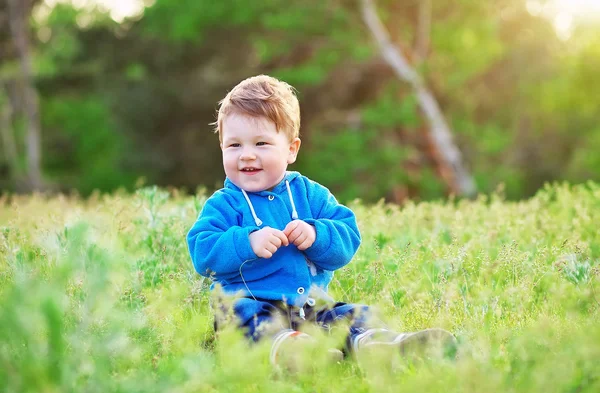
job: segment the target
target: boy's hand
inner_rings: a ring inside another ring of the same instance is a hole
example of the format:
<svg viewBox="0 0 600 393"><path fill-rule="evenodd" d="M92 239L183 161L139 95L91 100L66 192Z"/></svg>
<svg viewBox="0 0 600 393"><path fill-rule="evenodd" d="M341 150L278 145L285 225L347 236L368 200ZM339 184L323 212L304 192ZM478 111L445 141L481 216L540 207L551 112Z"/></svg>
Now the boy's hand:
<svg viewBox="0 0 600 393"><path fill-rule="evenodd" d="M283 232L286 235L289 242L297 246L298 249L302 251L307 249L312 246L315 241L316 237L316 231L314 227L304 221L300 220L292 220L286 227Z"/></svg>
<svg viewBox="0 0 600 393"><path fill-rule="evenodd" d="M257 231L253 232L249 235L250 244L252 249L257 256L263 258L271 258L276 251L282 246L286 246L289 244L287 236L282 231L269 227L265 227Z"/></svg>

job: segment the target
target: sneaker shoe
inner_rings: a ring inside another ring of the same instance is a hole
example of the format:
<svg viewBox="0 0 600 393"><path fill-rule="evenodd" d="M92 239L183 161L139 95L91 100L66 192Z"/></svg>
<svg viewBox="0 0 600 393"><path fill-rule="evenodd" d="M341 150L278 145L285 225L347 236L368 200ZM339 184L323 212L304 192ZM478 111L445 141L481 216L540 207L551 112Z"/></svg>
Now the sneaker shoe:
<svg viewBox="0 0 600 393"><path fill-rule="evenodd" d="M412 359L437 358L448 357L452 358L456 357L457 341L454 335L444 329L436 328L431 328L420 331L407 333L398 333L384 329L370 329L359 335L353 340L353 349L356 353L363 352L368 352L373 353L393 351L399 353L404 357Z"/></svg>
<svg viewBox="0 0 600 393"><path fill-rule="evenodd" d="M273 366L279 369L283 369L293 373L303 371L309 369L314 365L313 358L308 355L312 352L316 352L323 351L316 340L308 334L290 329L281 331L274 336L270 354L270 361ZM338 362L343 360L344 355L342 351L332 348L327 348L325 357L328 362Z"/></svg>

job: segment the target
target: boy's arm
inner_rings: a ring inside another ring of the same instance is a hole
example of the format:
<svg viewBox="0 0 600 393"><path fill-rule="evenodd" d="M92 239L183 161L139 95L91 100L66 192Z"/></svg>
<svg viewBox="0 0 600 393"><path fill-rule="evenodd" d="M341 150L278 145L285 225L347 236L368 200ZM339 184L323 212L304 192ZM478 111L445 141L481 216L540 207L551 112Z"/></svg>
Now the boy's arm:
<svg viewBox="0 0 600 393"><path fill-rule="evenodd" d="M315 182L307 181L307 192L314 218L303 220L309 224L314 226L316 231L316 238L312 246L304 251L305 255L317 266L326 270L336 270L348 264L360 246L361 238L354 213L347 207L338 203L335 197L324 187Z"/></svg>
<svg viewBox="0 0 600 393"><path fill-rule="evenodd" d="M236 273L244 261L257 258L250 245L249 234L259 228L255 227L240 227L237 223L235 211L223 198L212 195L206 202L198 219L188 233L187 238L188 247L195 270L202 275L208 277L214 274L218 275Z"/></svg>

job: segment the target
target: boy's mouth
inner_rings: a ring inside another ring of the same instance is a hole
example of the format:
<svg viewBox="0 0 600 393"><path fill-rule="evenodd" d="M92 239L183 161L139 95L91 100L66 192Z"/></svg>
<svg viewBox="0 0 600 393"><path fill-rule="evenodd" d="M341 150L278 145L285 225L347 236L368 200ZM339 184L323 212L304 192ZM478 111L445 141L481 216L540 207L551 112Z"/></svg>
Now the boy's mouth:
<svg viewBox="0 0 600 393"><path fill-rule="evenodd" d="M253 174L257 173L262 170L262 169L251 167L244 167L246 168L242 168L240 171L246 174Z"/></svg>

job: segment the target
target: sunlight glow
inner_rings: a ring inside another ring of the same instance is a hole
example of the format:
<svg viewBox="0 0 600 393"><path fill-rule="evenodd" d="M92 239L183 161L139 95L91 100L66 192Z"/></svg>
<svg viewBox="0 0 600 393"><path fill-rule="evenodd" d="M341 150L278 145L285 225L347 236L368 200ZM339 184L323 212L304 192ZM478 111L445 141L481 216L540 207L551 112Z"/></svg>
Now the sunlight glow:
<svg viewBox="0 0 600 393"><path fill-rule="evenodd" d="M560 13L564 13L571 14L573 17L586 18L600 17L600 0L555 0L550 4L553 4Z"/></svg>
<svg viewBox="0 0 600 393"><path fill-rule="evenodd" d="M148 0L46 0L43 2L47 5L48 9L51 9L59 3L68 3L72 4L74 8L81 10L90 10L97 9L104 13L109 14L112 19L117 22L122 22L127 18L138 17L142 15L146 6L150 6L153 2Z"/></svg>
<svg viewBox="0 0 600 393"><path fill-rule="evenodd" d="M527 0L526 6L529 13L536 16L545 16L553 22L558 37L565 40L569 39L576 24L585 22L600 23L600 0L550 0L546 1L538 0Z"/></svg>

